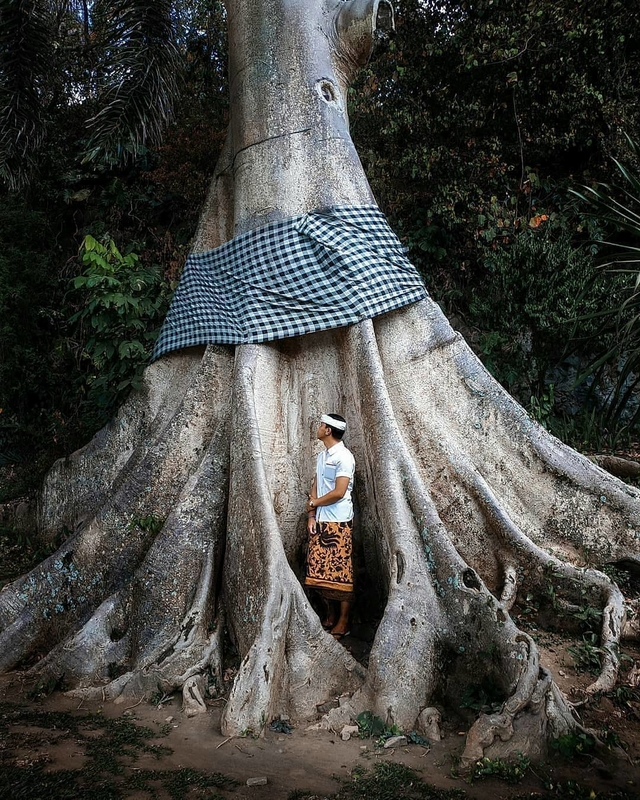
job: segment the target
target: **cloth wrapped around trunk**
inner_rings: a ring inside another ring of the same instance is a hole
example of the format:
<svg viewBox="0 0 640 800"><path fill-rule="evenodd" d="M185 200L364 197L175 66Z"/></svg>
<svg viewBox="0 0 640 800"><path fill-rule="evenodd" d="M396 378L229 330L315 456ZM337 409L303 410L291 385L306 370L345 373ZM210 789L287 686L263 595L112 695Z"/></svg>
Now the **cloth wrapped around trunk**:
<svg viewBox="0 0 640 800"><path fill-rule="evenodd" d="M270 224L234 238L216 249L189 257L153 353L153 361L169 352L196 345L256 343L284 338L353 324L423 299L427 294L419 274L405 255L405 249L387 223L384 215L375 205L365 206L337 206Z"/></svg>

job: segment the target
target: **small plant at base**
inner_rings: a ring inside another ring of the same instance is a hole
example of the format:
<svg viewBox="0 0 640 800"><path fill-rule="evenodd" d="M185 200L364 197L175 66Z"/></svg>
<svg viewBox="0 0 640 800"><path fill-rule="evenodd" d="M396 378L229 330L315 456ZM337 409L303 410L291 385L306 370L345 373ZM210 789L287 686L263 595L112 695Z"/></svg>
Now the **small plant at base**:
<svg viewBox="0 0 640 800"><path fill-rule="evenodd" d="M550 748L565 759L572 759L579 755L583 755L591 753L595 747L595 739L591 736L585 733L577 732L571 732L550 741Z"/></svg>
<svg viewBox="0 0 640 800"><path fill-rule="evenodd" d="M501 690L492 679L486 678L481 685L473 684L468 684L464 690L460 702L460 707L470 709L478 713L495 713L500 710L504 701Z"/></svg>
<svg viewBox="0 0 640 800"><path fill-rule="evenodd" d="M616 706L630 707L631 701L640 702L640 690L626 684L614 688L614 689L606 693L605 696L611 699Z"/></svg>
<svg viewBox="0 0 640 800"><path fill-rule="evenodd" d="M129 525L130 531L137 527L144 531L148 532L154 535L158 534L164 525L164 521L152 515L146 515L148 516L138 518L136 517L132 518Z"/></svg>
<svg viewBox="0 0 640 800"><path fill-rule="evenodd" d="M525 605L522 612L525 615L537 615L539 611L539 602L536 596L532 593L527 593L525 600Z"/></svg>
<svg viewBox="0 0 640 800"><path fill-rule="evenodd" d="M629 571L622 569L617 565L613 564L603 564L596 567L601 571L605 573L611 580L615 582L618 586L626 595L628 590L631 588L631 577Z"/></svg>
<svg viewBox="0 0 640 800"><path fill-rule="evenodd" d="M291 734L294 729L287 721L278 718L271 721L269 725L269 729L278 733Z"/></svg>
<svg viewBox="0 0 640 800"><path fill-rule="evenodd" d="M584 605L579 607L579 610L573 613L572 616L583 624L584 629L591 632L596 631L599 629L602 617L602 611L599 609L589 605Z"/></svg>
<svg viewBox="0 0 640 800"><path fill-rule="evenodd" d="M555 612L559 612L560 606L557 595L555 590L555 586L549 581L546 585L544 591L544 596L547 600Z"/></svg>
<svg viewBox="0 0 640 800"><path fill-rule="evenodd" d="M174 694L169 694L159 691L152 694L149 701L151 705L154 705L160 707L167 705L172 702L174 698Z"/></svg>
<svg viewBox="0 0 640 800"><path fill-rule="evenodd" d="M30 689L25 692L25 697L31 700L38 700L47 697L57 691L64 691L64 674L57 676L52 676L46 679L41 679Z"/></svg>
<svg viewBox="0 0 640 800"><path fill-rule="evenodd" d="M530 759L519 752L516 758L511 760L499 759L492 759L485 757L476 762L473 772L470 778L470 782L476 780L490 777L499 779L507 783L513 784L518 783L524 778L530 766Z"/></svg>
<svg viewBox="0 0 640 800"><path fill-rule="evenodd" d="M357 716L356 720L359 730L359 734L360 738L368 738L381 736L385 727L384 723L381 718L374 715L369 711L364 711Z"/></svg>
<svg viewBox="0 0 640 800"><path fill-rule="evenodd" d="M383 746L386 740L393 736L401 735L402 731L394 724L389 727L383 722L381 718L374 715L369 711L365 711L358 715L356 719L359 729L359 734L360 738L368 738L372 737L376 738L376 746Z"/></svg>
<svg viewBox="0 0 640 800"><path fill-rule="evenodd" d="M604 651L597 645L598 639L597 634L592 633L587 636L583 636L583 642L567 648L568 652L572 655L576 669L580 671L585 671L594 674L599 674L602 668L601 658Z"/></svg>
<svg viewBox="0 0 640 800"><path fill-rule="evenodd" d="M402 731L399 727L394 724L390 727L385 726L383 733L378 737L375 743L375 747L383 747L386 741L392 737L402 735Z"/></svg>
<svg viewBox="0 0 640 800"><path fill-rule="evenodd" d="M625 750L627 749L628 745L620 739L619 735L614 731L608 728L605 728L600 731L599 738L608 749L611 750L618 748Z"/></svg>

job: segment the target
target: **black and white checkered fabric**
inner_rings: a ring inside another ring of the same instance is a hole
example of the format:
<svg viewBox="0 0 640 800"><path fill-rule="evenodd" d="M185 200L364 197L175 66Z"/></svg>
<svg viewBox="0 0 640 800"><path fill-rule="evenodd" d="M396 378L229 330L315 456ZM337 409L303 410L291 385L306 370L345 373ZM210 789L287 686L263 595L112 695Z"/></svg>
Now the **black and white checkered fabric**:
<svg viewBox="0 0 640 800"><path fill-rule="evenodd" d="M416 270L406 257L404 248L376 206L337 206L271 224L239 236L211 251L189 257L153 353L153 361L169 351L210 343L231 344L264 342L352 324L423 299L426 295L426 290Z"/></svg>

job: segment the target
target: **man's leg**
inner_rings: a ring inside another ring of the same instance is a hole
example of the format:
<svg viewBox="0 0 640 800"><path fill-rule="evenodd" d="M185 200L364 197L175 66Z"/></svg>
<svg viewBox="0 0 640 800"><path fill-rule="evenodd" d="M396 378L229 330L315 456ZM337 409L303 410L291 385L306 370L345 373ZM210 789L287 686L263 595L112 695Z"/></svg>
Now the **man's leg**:
<svg viewBox="0 0 640 800"><path fill-rule="evenodd" d="M349 632L349 621L351 601L340 601L340 615L338 620L334 627L331 630L331 634L337 637L341 637Z"/></svg>
<svg viewBox="0 0 640 800"><path fill-rule="evenodd" d="M336 609L336 602L332 600L329 600L321 596L322 601L325 607L324 619L322 620L322 624L325 629L330 630L335 626L338 616Z"/></svg>

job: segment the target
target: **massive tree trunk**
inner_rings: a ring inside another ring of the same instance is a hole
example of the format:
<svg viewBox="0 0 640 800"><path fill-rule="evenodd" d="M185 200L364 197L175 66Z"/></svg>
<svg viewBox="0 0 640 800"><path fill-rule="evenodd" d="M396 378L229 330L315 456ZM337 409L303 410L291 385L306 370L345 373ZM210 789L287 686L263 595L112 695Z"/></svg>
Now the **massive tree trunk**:
<svg viewBox="0 0 640 800"><path fill-rule="evenodd" d="M550 582L561 602L578 605L587 591L590 604L603 608L604 669L592 689L606 689L614 684L625 607L619 590L603 573L572 564L639 561L640 495L549 435L495 382L430 299L356 325L262 345L194 348L166 356L146 369L143 387L86 447L52 467L39 497L39 531L54 536L64 525L73 532L54 555L0 593L0 666L61 675L79 691L96 691L114 699L180 687L193 694L207 675L219 682L225 625L242 660L221 722L226 735L259 729L280 713L308 720L331 695L350 693L339 713L354 714L367 709L409 731L427 705L455 706L464 688L484 676L498 686L504 702L499 713L479 716L468 735L465 759L518 751L540 754L547 739L576 725L568 705L539 658L535 642L516 627L509 613L519 594L541 594ZM369 57L377 31L392 27L392 8L386 0L228 0L232 122L196 237L195 251L206 251L258 226L326 206L372 204L374 200L347 129L346 94L354 73ZM305 496L313 475L312 436L321 412L340 409L349 418L349 445L356 457L357 540L363 551L370 582L384 606L366 669L324 631L301 586Z"/></svg>

